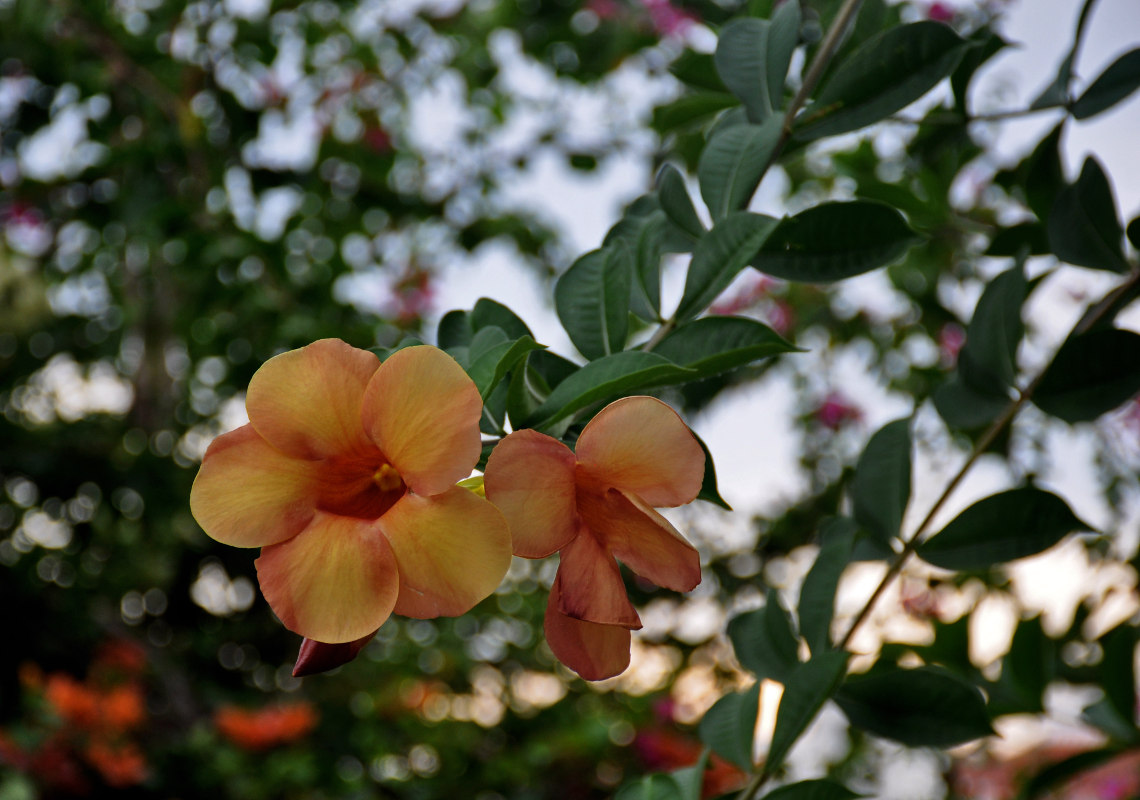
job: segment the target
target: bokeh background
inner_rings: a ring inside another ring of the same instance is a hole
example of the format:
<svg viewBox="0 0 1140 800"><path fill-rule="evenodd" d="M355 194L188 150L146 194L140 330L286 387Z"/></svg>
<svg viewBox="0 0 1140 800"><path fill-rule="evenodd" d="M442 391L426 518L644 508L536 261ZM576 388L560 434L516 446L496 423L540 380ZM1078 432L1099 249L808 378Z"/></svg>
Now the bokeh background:
<svg viewBox="0 0 1140 800"><path fill-rule="evenodd" d="M805 151L769 175L751 207L778 215L894 185L915 195L908 216L929 239L897 265L828 289L742 275L712 311L756 316L808 351L667 395L710 446L731 513L705 505L674 515L703 553L705 582L684 599L631 583L645 623L625 676L589 686L558 665L542 642L541 619L554 564L517 560L501 590L460 620L390 620L356 661L327 677L291 678L299 638L283 630L257 592L251 553L209 541L188 512L189 487L208 441L244 421L243 391L255 368L275 353L333 335L360 347L389 346L408 334L431 342L438 317L486 296L513 307L548 346L574 356L549 304L551 278L600 241L625 204L648 189L665 154L690 169L701 131L677 125L659 110L682 92L668 68L688 48L706 52L739 4L706 0L455 0L438 2L213 0L0 0L0 609L0 799L101 795L182 797L605 798L632 776L693 763L702 749L692 727L719 695L746 682L722 636L727 616L760 603L768 586L791 598L812 560L818 520L834 510L866 438L885 421L918 411L917 514L962 461L970 443L950 435L925 400L953 366L973 304L1000 262L986 256L978 235L1018 213L1000 178L1057 120L1056 115L971 126L968 136L920 139L897 121ZM1007 796L1024 769L1097 741L1079 722L1081 670L1096 662L1087 642L1137 610L1135 555L1140 538L1140 405L1077 429L1026 414L944 513L1032 475L1098 528L1121 532L1111 541L1071 541L1006 573L947 582L917 566L905 575L854 648L968 637L973 668L992 666L1027 619L1072 662L1042 718L1009 722L996 746L945 757L865 740L830 706L792 756L789 778L837 774L879 797ZM916 2L883 6L899 20L937 19L967 32L990 22L1023 45L996 59L973 88L972 104L980 113L1022 107L1048 82L1071 36L1079 4L1065 0ZM1094 151L1112 176L1125 221L1140 209L1139 104L1135 100L1066 133L1069 168ZM1022 366L1040 366L1104 280L1032 259L1046 283L1034 300ZM1140 39L1140 12L1132 0L1101 0L1077 68L1086 81ZM1129 797L1138 792L1135 759L1072 791L1074 797ZM856 611L882 570L873 564L849 572L839 599L840 620ZM714 797L740 784L736 768L714 761L705 792ZM807 0L805 35L816 35L839 3ZM679 295L683 263L666 270L666 291ZM948 87L902 116L914 117L949 97Z"/></svg>

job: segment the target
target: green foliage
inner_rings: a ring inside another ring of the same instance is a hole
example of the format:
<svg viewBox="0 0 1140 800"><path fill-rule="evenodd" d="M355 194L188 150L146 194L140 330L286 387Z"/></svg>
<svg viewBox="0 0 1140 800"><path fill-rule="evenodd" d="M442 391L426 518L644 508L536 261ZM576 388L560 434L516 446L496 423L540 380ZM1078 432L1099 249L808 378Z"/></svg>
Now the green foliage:
<svg viewBox="0 0 1140 800"><path fill-rule="evenodd" d="M852 725L869 732L910 746L949 747L986 736L992 732L983 697L975 686L946 670L934 667L920 667L912 669L886 668L872 674L850 677L835 698Z"/></svg>
<svg viewBox="0 0 1140 800"><path fill-rule="evenodd" d="M957 570L977 570L1038 553L1053 546L1066 535L1077 530L1092 530L1089 526L1076 517L1065 502L1053 494L1029 486L989 496L970 506L936 535L919 546L918 553L923 559L937 566Z"/></svg>
<svg viewBox="0 0 1140 800"><path fill-rule="evenodd" d="M1047 229L1051 249L1058 258L1071 264L1120 273L1128 273L1129 265L1122 254L1121 241L1123 232L1117 214L1112 189L1105 173L1095 158L1089 157L1085 162L1077 182L1062 189L1058 194L1048 218Z"/></svg>
<svg viewBox="0 0 1140 800"><path fill-rule="evenodd" d="M753 766L752 750L754 732L758 710L760 686L759 681L750 688L742 691L725 694L703 716L699 725L700 739L716 753L732 763L746 770Z"/></svg>
<svg viewBox="0 0 1140 800"><path fill-rule="evenodd" d="M1140 376L1135 365L1140 362L1140 334L1113 328L1102 328L1075 335L1063 344L1045 373L1034 395L1034 401L1041 409L1070 423L1090 421L1119 406L1140 391Z"/></svg>

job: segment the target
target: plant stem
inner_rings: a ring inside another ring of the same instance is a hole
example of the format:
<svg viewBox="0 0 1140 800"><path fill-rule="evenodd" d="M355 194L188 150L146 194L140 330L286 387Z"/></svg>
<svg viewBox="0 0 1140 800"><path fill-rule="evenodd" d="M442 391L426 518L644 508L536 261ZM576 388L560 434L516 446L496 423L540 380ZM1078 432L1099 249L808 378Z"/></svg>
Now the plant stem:
<svg viewBox="0 0 1140 800"><path fill-rule="evenodd" d="M950 481L896 558L839 643L839 649L846 649L857 630L868 618L875 604L922 542L933 519L975 463L1033 395L1048 370L1047 365L1006 408L1003 412L980 437L967 460ZM1107 294L1104 298L1088 308L1074 327L1070 335L1084 333L1120 307L1131 297L1132 290L1140 283L1140 270L1134 269L1127 280Z"/></svg>

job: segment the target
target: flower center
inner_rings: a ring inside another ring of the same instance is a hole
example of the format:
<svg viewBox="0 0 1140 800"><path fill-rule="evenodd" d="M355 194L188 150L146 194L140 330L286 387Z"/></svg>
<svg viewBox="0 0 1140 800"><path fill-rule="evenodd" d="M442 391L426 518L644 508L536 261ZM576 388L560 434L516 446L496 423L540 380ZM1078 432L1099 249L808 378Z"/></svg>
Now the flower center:
<svg viewBox="0 0 1140 800"><path fill-rule="evenodd" d="M375 483L381 490L386 492L400 490L405 488L401 477L396 469L388 463L383 463L374 473L372 478Z"/></svg>

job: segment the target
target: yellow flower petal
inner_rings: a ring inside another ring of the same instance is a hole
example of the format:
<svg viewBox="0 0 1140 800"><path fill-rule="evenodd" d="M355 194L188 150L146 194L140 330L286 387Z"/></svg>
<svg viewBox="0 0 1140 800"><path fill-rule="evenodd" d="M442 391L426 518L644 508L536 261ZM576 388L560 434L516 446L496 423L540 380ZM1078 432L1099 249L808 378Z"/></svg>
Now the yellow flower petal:
<svg viewBox="0 0 1140 800"><path fill-rule="evenodd" d="M701 582L700 554L666 519L631 493L610 490L596 504L582 507L583 519L596 531L600 533L613 555L637 574L662 587L682 592L690 591Z"/></svg>
<svg viewBox="0 0 1140 800"><path fill-rule="evenodd" d="M560 551L560 562L557 575L562 587L558 608L560 612L574 618L595 623L639 629L641 624L638 614L628 598L618 563L588 530L583 528L577 537Z"/></svg>
<svg viewBox="0 0 1140 800"><path fill-rule="evenodd" d="M294 457L314 460L335 455L350 455L371 447L361 422L361 406L365 388L380 364L375 354L352 347L338 339L326 339L273 357L256 371L248 388L246 404L251 423L261 436L277 449Z"/></svg>
<svg viewBox="0 0 1140 800"><path fill-rule="evenodd" d="M314 514L319 473L317 463L288 457L272 447L248 424L216 438L208 448L191 490L190 504L193 515L209 536L222 543L240 547L262 547L284 541L294 536L308 525Z"/></svg>
<svg viewBox="0 0 1140 800"><path fill-rule="evenodd" d="M388 539L399 565L400 591L395 613L418 618L462 615L496 589L511 563L511 547L509 529L501 513L489 502L462 488L454 487L443 493L429 497L407 494L378 521Z"/></svg>
<svg viewBox="0 0 1140 800"><path fill-rule="evenodd" d="M547 642L555 656L564 664L584 679L593 681L606 679L622 673L629 666L631 637L630 631L625 627L599 624L575 619L559 612L560 575L552 587L546 610L544 625Z"/></svg>
<svg viewBox="0 0 1140 800"><path fill-rule="evenodd" d="M369 383L364 397L363 418L366 429L412 491L420 495L434 495L448 490L458 481L468 476L478 460L481 449L479 422L483 404L474 383L455 360L439 349L428 346L416 346L397 351L385 361Z"/></svg>
<svg viewBox="0 0 1140 800"><path fill-rule="evenodd" d="M603 484L632 492L653 507L672 507L691 502L700 491L704 470L704 453L689 429L672 408L655 398L638 396L621 399L605 407L584 429L575 447L578 463Z"/></svg>
<svg viewBox="0 0 1140 800"><path fill-rule="evenodd" d="M264 548L255 564L262 591L271 607L287 628L309 639L332 644L356 641L378 629L391 613L399 591L399 580L396 560L387 541L374 522L332 515L318 512L308 527L289 541Z"/></svg>
<svg viewBox="0 0 1140 800"><path fill-rule="evenodd" d="M499 508L510 525L514 554L529 558L545 557L565 546L577 533L577 516L575 496L575 460L572 452L565 445L550 437L531 430L521 430L508 435L496 446L488 460L484 478L487 498Z"/></svg>

